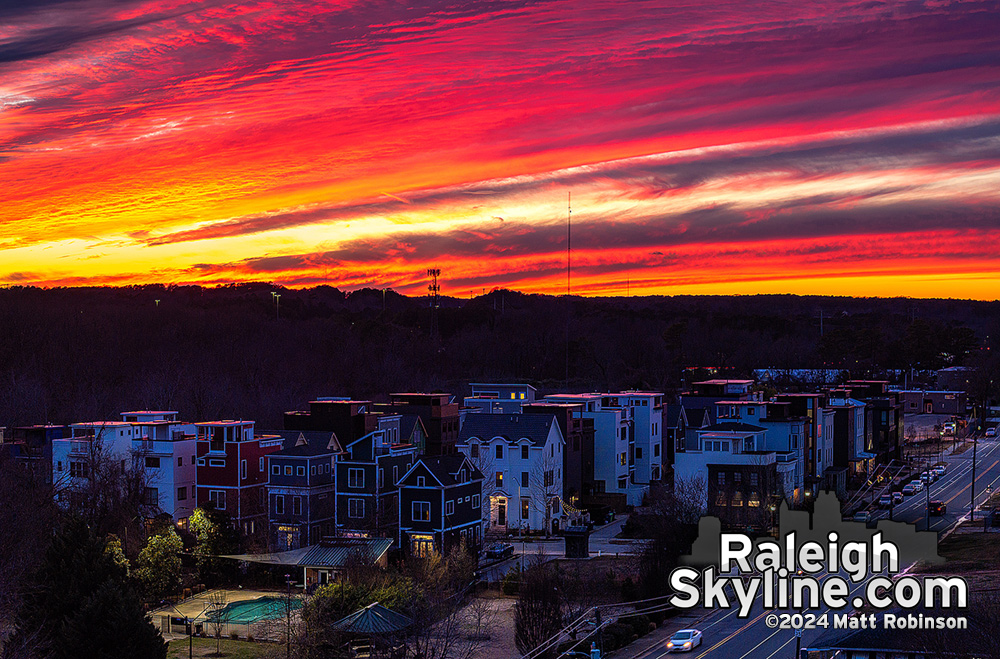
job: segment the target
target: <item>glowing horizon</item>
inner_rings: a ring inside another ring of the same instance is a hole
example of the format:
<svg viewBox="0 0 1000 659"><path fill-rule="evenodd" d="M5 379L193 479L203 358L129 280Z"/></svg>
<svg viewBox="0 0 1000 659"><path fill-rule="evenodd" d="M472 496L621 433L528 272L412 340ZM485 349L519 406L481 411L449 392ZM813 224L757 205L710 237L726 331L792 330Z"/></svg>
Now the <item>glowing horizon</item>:
<svg viewBox="0 0 1000 659"><path fill-rule="evenodd" d="M150 1L41 0L30 7L0 7L0 284L61 285L194 284L265 281L293 288L327 284L349 290L371 286L422 295L428 267L441 268L443 293L462 298L498 287L550 294L565 294L567 195L573 194L573 295L775 293L997 299L1000 294L1000 57L1000 18L991 2L831 2L698 5L679 2L481 1L459 5L432 1L415 8L386 3Z"/></svg>

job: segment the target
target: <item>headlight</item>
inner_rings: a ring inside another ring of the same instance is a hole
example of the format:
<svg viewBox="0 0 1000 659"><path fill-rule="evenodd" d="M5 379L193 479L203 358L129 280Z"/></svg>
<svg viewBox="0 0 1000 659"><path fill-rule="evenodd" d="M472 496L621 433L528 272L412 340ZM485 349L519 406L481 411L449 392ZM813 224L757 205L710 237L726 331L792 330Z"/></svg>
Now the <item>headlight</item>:
<svg viewBox="0 0 1000 659"><path fill-rule="evenodd" d="M689 641L684 643L684 647L687 647L691 645L691 642Z"/></svg>
<svg viewBox="0 0 1000 659"><path fill-rule="evenodd" d="M668 641L667 646L669 648L673 647L674 645L672 641Z"/></svg>

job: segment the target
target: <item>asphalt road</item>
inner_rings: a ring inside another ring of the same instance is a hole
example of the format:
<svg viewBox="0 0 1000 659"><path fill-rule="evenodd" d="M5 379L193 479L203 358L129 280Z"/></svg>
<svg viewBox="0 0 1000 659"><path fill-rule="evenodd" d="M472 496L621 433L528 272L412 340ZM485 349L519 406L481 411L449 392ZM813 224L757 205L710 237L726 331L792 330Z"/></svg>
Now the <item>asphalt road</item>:
<svg viewBox="0 0 1000 659"><path fill-rule="evenodd" d="M694 659L794 659L797 639L791 629L770 629L766 623L767 614L783 612L764 610L759 595L749 615L744 618L737 617L737 608L703 611L699 619L689 614L663 627L668 634L683 627L695 627L703 632L703 645L684 656ZM930 498L946 502L949 510L944 517L931 517L931 530L944 531L968 514L971 497L972 449L960 455L944 457L950 468L945 477L931 485ZM976 476L977 506L986 500L986 487L996 488L1000 479L1000 442L979 440ZM893 520L914 522L923 530L927 495L923 492L908 498L893 511ZM657 633L658 639L642 639L633 644L631 653L615 655L644 659L659 659L667 656L664 637ZM802 631L801 647L805 647L828 630L820 628ZM842 613L848 610L831 612L825 607L807 611L821 616L824 612ZM852 586L852 595L865 587L863 582ZM887 510L878 517L888 516Z"/></svg>

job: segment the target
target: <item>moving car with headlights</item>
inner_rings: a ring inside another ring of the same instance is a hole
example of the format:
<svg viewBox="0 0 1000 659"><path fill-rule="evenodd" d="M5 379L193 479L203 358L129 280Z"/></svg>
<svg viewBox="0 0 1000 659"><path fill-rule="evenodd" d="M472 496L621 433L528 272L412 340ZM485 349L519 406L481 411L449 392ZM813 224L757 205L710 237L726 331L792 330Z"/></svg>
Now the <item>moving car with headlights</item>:
<svg viewBox="0 0 1000 659"><path fill-rule="evenodd" d="M667 652L683 652L690 651L702 644L702 633L696 629L686 629L676 632L668 641L666 646Z"/></svg>
<svg viewBox="0 0 1000 659"><path fill-rule="evenodd" d="M892 506L894 502L893 496L889 493L885 493L880 496L878 502L878 506L881 508L888 508Z"/></svg>
<svg viewBox="0 0 1000 659"><path fill-rule="evenodd" d="M893 503L898 504L902 503L904 499L903 493L899 492L893 492L892 495Z"/></svg>
<svg viewBox="0 0 1000 659"><path fill-rule="evenodd" d="M916 494L917 490L913 484L910 483L902 488L902 493L904 496L908 496Z"/></svg>
<svg viewBox="0 0 1000 659"><path fill-rule="evenodd" d="M920 479L911 480L910 485L912 485L916 493L922 492L924 488L924 484Z"/></svg>

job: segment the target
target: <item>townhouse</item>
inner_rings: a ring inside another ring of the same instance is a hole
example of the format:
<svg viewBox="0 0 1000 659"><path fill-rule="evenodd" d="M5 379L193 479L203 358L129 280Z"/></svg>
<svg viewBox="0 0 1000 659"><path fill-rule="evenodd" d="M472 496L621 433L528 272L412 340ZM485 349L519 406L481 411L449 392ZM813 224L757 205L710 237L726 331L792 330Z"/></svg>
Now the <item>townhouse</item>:
<svg viewBox="0 0 1000 659"><path fill-rule="evenodd" d="M474 556L479 554L484 532L481 500L484 476L464 454L422 457L399 479L398 542L403 551L411 556L425 557L435 553L447 554L455 548L462 546Z"/></svg>

